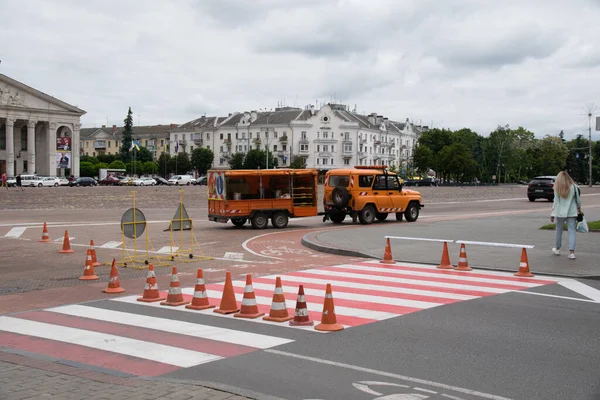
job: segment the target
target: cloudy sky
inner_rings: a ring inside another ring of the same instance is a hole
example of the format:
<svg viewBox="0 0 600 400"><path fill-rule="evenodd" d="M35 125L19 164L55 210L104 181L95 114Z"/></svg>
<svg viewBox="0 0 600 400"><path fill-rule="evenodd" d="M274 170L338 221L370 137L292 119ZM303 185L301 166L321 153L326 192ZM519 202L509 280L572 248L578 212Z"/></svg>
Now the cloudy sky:
<svg viewBox="0 0 600 400"><path fill-rule="evenodd" d="M204 115L226 115L231 112L277 107L278 103L300 106L337 100L365 113L375 112L402 122L407 118L426 125L456 129L468 127L485 136L499 124L529 128L540 137L564 130L568 137L587 132L587 109L600 115L600 0L167 0L1 0L0 5L0 72L88 111L82 119L83 127L121 124L130 105L137 125L183 123Z"/></svg>

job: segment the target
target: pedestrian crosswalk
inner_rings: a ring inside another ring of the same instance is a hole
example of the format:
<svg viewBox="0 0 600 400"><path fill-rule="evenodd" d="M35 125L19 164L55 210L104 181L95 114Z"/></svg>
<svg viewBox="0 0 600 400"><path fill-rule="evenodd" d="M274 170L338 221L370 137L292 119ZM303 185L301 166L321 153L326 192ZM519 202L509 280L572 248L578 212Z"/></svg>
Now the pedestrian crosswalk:
<svg viewBox="0 0 600 400"><path fill-rule="evenodd" d="M287 344L305 335L323 334L309 326L292 327L287 323L268 322L261 319L237 319L232 316L214 313L212 309L198 311L180 307L166 307L159 304L137 302L137 294L94 303L70 305L0 317L0 342L2 346L22 351L36 353L102 368L112 369L135 375L152 376L165 374L180 369ZM298 285L303 284L309 316L316 323L320 322L326 285L331 282L338 323L350 328L449 304L555 283L552 279L520 278L507 273L491 271L468 271L441 270L429 265L401 263L391 265L381 264L376 261L367 261L292 272L280 275L289 313L293 315ZM277 275L253 277L253 287L260 311L269 314ZM225 283L206 284L210 303L218 306ZM245 279L232 281L236 298L241 303L245 285ZM182 289L185 299L191 301L195 289L191 287Z"/></svg>

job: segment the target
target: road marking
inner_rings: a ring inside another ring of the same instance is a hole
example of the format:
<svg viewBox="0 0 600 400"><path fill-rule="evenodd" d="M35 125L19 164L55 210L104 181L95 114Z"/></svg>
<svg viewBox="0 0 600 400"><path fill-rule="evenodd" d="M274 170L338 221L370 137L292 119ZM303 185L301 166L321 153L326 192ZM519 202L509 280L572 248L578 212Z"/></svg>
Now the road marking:
<svg viewBox="0 0 600 400"><path fill-rule="evenodd" d="M172 246L162 246L157 252L157 253L162 254L171 254L171 252L175 252L180 248L176 246L170 247Z"/></svg>
<svg viewBox="0 0 600 400"><path fill-rule="evenodd" d="M97 247L101 248L105 248L112 249L122 246L122 242L118 241L110 241L100 246Z"/></svg>
<svg viewBox="0 0 600 400"><path fill-rule="evenodd" d="M6 238L18 238L24 233L27 228L25 227L14 227L16 228L12 228L6 235L3 236Z"/></svg>
<svg viewBox="0 0 600 400"><path fill-rule="evenodd" d="M511 400L511 399L504 397L454 386L436 382L397 374L354 365L348 364L302 355L271 349L263 350L269 353L313 362L368 373L393 378L401 380L426 385L480 397L482 398L494 400Z"/></svg>
<svg viewBox="0 0 600 400"><path fill-rule="evenodd" d="M0 330L8 332L48 339L116 353L173 365L185 368L220 359L221 357L199 352L186 350L171 346L158 344L114 335L105 334L73 328L32 321L12 317L0 316Z"/></svg>
<svg viewBox="0 0 600 400"><path fill-rule="evenodd" d="M526 197L520 198L521 197L517 198L495 199L471 200L468 202L470 203L480 203L495 202L518 201L522 201L526 200ZM424 204L430 205L434 205L457 204L462 204L465 202L463 201L451 201L447 202L442 202L426 203ZM600 193L594 193L592 194L582 194L581 197L588 196L599 196L600 194Z"/></svg>
<svg viewBox="0 0 600 400"><path fill-rule="evenodd" d="M516 291L513 293L519 293L535 295L563 299L576 301L594 303L598 304L598 302L591 300L576 298L564 296L555 295L536 292L526 291Z"/></svg>
<svg viewBox="0 0 600 400"><path fill-rule="evenodd" d="M576 280L572 280L568 281L565 280L558 283L562 286L566 288L582 295L596 302L600 302L600 291L590 286Z"/></svg>

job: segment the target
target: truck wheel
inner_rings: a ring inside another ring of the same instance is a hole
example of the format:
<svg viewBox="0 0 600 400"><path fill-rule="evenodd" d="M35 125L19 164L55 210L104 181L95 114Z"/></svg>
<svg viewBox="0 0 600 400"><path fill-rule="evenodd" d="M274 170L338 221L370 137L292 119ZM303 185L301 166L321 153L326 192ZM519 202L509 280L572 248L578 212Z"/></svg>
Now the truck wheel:
<svg viewBox="0 0 600 400"><path fill-rule="evenodd" d="M334 204L338 207L344 207L347 205L350 198L350 195L345 187L338 186L333 189L332 194L332 200Z"/></svg>
<svg viewBox="0 0 600 400"><path fill-rule="evenodd" d="M247 219L245 218L232 218L231 220L234 225L238 227L242 227L247 221Z"/></svg>
<svg viewBox="0 0 600 400"><path fill-rule="evenodd" d="M268 225L268 218L266 214L262 212L258 212L252 217L251 221L252 227L255 229L265 229Z"/></svg>
<svg viewBox="0 0 600 400"><path fill-rule="evenodd" d="M416 203L410 203L407 208L404 214L406 219L408 222L412 222L416 221L419 215L419 208Z"/></svg>
<svg viewBox="0 0 600 400"><path fill-rule="evenodd" d="M366 205L359 213L359 220L361 224L370 224L374 222L376 212L372 205Z"/></svg>
<svg viewBox="0 0 600 400"><path fill-rule="evenodd" d="M401 221L403 220L403 213L401 212L397 212L396 215L396 220L400 222Z"/></svg>
<svg viewBox="0 0 600 400"><path fill-rule="evenodd" d="M279 229L283 229L284 228L288 225L289 219L287 213L283 212L277 212L273 215L272 220L272 224L275 228Z"/></svg>
<svg viewBox="0 0 600 400"><path fill-rule="evenodd" d="M337 223L338 224L343 222L346 216L347 215L343 212L339 211L332 211L329 213L329 217L333 223Z"/></svg>
<svg viewBox="0 0 600 400"><path fill-rule="evenodd" d="M388 213L377 213L376 215L376 219L380 221L385 221L387 219L388 215Z"/></svg>

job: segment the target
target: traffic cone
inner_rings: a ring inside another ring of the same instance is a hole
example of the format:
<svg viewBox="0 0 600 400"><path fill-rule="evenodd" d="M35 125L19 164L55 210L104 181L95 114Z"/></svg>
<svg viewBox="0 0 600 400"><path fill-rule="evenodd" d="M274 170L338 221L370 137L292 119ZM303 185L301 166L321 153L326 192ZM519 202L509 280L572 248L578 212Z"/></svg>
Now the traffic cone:
<svg viewBox="0 0 600 400"><path fill-rule="evenodd" d="M190 303L184 300L179 281L177 271L177 267L173 266L172 269L172 275L169 290L166 301L160 303L161 305L176 306L184 305Z"/></svg>
<svg viewBox="0 0 600 400"><path fill-rule="evenodd" d="M298 292L294 318L289 323L290 326L311 326L315 323L310 319L307 308L303 286L304 285L299 285L299 289Z"/></svg>
<svg viewBox="0 0 600 400"><path fill-rule="evenodd" d="M460 271L470 271L473 269L469 267L467 257L465 244L463 242L461 245L459 256L459 262L455 270Z"/></svg>
<svg viewBox="0 0 600 400"><path fill-rule="evenodd" d="M334 302L333 300L331 284L327 283L325 298L324 302L321 323L315 326L315 329L321 331L337 331L345 329L342 325L337 323L337 319L334 308Z"/></svg>
<svg viewBox="0 0 600 400"><path fill-rule="evenodd" d="M59 251L59 253L74 253L70 246L70 242L67 229L65 232L63 241L63 245L62 250Z"/></svg>
<svg viewBox="0 0 600 400"><path fill-rule="evenodd" d="M50 240L47 226L46 222L44 222L42 236L41 240L38 242L44 242L42 243L51 242L51 240Z"/></svg>
<svg viewBox="0 0 600 400"><path fill-rule="evenodd" d="M247 274L246 279L246 285L244 290L244 294L241 305L240 312L234 314L234 317L241 318L247 318L252 319L260 317L266 314L259 311L254 291L252 284L251 274Z"/></svg>
<svg viewBox="0 0 600 400"><path fill-rule="evenodd" d="M107 288L104 289L103 292L108 293L121 293L125 291L125 289L120 286L118 271L116 267L116 261L117 260L113 259L111 269L109 282Z"/></svg>
<svg viewBox="0 0 600 400"><path fill-rule="evenodd" d="M530 272L527 254L525 247L524 249L523 247L522 252L521 259L519 267L519 271L514 274L515 276L524 277L535 277L533 276L535 275Z"/></svg>
<svg viewBox="0 0 600 400"><path fill-rule="evenodd" d="M94 274L94 269L92 262L91 252L88 248L87 252L84 270L84 274L80 277L79 276L79 280L96 280L100 278Z"/></svg>
<svg viewBox="0 0 600 400"><path fill-rule="evenodd" d="M383 260L380 261L380 263L387 264L395 264L395 262L393 259L391 249L390 240L388 237L386 240L386 246L385 248Z"/></svg>
<svg viewBox="0 0 600 400"><path fill-rule="evenodd" d="M96 251L94 245L94 241L92 240L90 240L90 248L92 256L92 260L93 264L92 264L94 267L99 266L102 264L99 261L98 263Z"/></svg>
<svg viewBox="0 0 600 400"><path fill-rule="evenodd" d="M231 272L226 272L226 279L223 292L221 301L219 307L213 311L217 313L224 314L236 313L241 310L238 307L233 288L231 276Z"/></svg>
<svg viewBox="0 0 600 400"><path fill-rule="evenodd" d="M286 305L285 298L280 277L276 277L276 283L274 292L270 311L268 316L264 316L263 319L264 320L275 322L285 322L290 320L294 318L294 316L290 316Z"/></svg>
<svg viewBox="0 0 600 400"><path fill-rule="evenodd" d="M157 282L154 270L153 264L149 264L149 267L145 287L142 297L137 298L137 301L148 302L153 302L165 300L165 297L161 297L159 291Z"/></svg>
<svg viewBox="0 0 600 400"><path fill-rule="evenodd" d="M448 249L447 242L444 241L443 245L443 249L441 261L440 265L437 266L437 268L442 269L453 269L453 266L452 266L450 261Z"/></svg>
<svg viewBox="0 0 600 400"><path fill-rule="evenodd" d="M198 268L197 275L197 282L195 288L194 295L191 304L184 306L189 309L202 310L216 307L214 305L210 305L209 302L203 277L203 270L200 268Z"/></svg>

